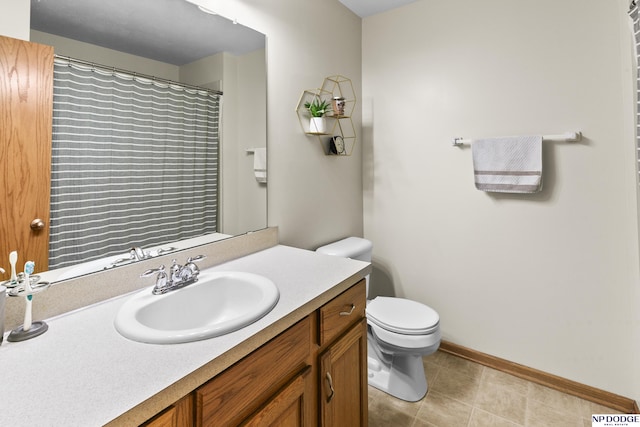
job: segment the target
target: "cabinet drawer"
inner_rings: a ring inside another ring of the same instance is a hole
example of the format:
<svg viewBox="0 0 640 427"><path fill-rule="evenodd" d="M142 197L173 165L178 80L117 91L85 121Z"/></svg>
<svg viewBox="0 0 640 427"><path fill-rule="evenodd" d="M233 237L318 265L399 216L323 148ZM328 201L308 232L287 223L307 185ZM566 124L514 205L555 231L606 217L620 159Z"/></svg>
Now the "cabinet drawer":
<svg viewBox="0 0 640 427"><path fill-rule="evenodd" d="M322 346L328 343L347 329L351 325L365 316L366 300L366 287L364 279L352 287L336 297L319 309L319 345Z"/></svg>
<svg viewBox="0 0 640 427"><path fill-rule="evenodd" d="M235 425L253 411L273 393L287 381L303 366L310 355L311 330L309 318L307 317L220 374L196 390L196 426L220 426Z"/></svg>

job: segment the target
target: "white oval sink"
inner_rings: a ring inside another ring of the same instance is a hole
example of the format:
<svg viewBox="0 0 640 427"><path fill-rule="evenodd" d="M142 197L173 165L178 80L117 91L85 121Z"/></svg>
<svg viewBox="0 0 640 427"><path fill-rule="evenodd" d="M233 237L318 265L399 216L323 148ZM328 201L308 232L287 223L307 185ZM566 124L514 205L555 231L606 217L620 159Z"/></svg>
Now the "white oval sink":
<svg viewBox="0 0 640 427"><path fill-rule="evenodd" d="M272 310L279 298L279 291L272 281L260 275L242 272L221 272L203 270L200 274L198 282L162 295L153 295L150 288L134 295L122 306L115 319L115 327L120 334L132 340L147 343L166 344L190 342L214 337L238 330L258 320Z"/></svg>

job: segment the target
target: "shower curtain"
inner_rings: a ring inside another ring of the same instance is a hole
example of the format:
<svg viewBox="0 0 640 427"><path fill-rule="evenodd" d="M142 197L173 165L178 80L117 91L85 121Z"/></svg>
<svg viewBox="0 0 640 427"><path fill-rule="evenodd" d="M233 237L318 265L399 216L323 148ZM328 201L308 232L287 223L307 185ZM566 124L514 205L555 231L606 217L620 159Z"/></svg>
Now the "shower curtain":
<svg viewBox="0 0 640 427"><path fill-rule="evenodd" d="M640 55L640 33L639 8L635 0L631 2L630 7L629 14L633 25L632 29L634 38L635 55L634 56L635 60L636 78L636 94L635 98L636 106L636 116L635 120L636 128L636 159L639 163L637 169L640 174L640 132L638 132L638 127L640 124L640 108L637 107L638 98L637 91L640 87L640 69L639 65ZM638 181L640 184L640 175Z"/></svg>
<svg viewBox="0 0 640 427"><path fill-rule="evenodd" d="M54 92L49 266L53 269L111 255L127 253L132 246L145 247L156 246L217 231L219 126L221 94L197 89L57 58L54 67Z"/></svg>

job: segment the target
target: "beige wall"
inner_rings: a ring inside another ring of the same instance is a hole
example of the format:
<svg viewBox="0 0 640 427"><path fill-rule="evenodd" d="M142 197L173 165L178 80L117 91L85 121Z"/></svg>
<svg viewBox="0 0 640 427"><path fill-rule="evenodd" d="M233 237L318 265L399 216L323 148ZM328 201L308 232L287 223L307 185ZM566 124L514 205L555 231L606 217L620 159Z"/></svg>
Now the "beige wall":
<svg viewBox="0 0 640 427"><path fill-rule="evenodd" d="M11 37L23 40L30 40L29 29L30 31L30 4L28 0L3 0L1 5L2 11L0 14L0 35Z"/></svg>
<svg viewBox="0 0 640 427"><path fill-rule="evenodd" d="M222 90L222 82L224 75L224 65L225 53L218 53L184 65L180 67L180 77L181 81L215 90Z"/></svg>
<svg viewBox="0 0 640 427"><path fill-rule="evenodd" d="M206 87L220 89L224 91L223 103L222 126L224 138L220 155L222 160L221 222L221 229L227 234L237 234L266 227L267 186L256 181L253 169L253 155L246 152L247 148L266 147L266 69L265 50L262 49L239 56L226 53L214 55L181 67L181 81Z"/></svg>
<svg viewBox="0 0 640 427"><path fill-rule="evenodd" d="M237 91L238 104L240 107L238 133L238 157L236 172L240 187L244 190L237 195L240 207L237 212L237 220L240 224L240 230L252 230L263 228L266 224L265 220L266 212L261 207L267 206L267 185L256 182L253 170L254 156L246 151L249 148L266 147L267 143L266 139L267 119L266 111L267 107L266 72L266 52L262 50L251 53L235 58L237 62L237 78L238 82Z"/></svg>
<svg viewBox="0 0 640 427"><path fill-rule="evenodd" d="M87 43L38 31L32 30L30 36L30 41L43 44L54 46L56 55L66 56L100 64L105 65L155 76L170 80L179 81L179 68L178 66L133 55Z"/></svg>
<svg viewBox="0 0 640 427"><path fill-rule="evenodd" d="M636 196L629 45L625 1L580 0L517 2L509 0L465 1L429 0L416 3L363 20L364 212L365 236L374 240L375 270L371 284L379 293L393 292L428 304L440 313L443 336L446 340L554 374L636 399L640 398L638 295L638 241ZM470 148L452 148L451 138L535 134L556 134L576 130L584 132L582 143L544 143L544 191L534 195L500 195L480 192L474 188Z"/></svg>

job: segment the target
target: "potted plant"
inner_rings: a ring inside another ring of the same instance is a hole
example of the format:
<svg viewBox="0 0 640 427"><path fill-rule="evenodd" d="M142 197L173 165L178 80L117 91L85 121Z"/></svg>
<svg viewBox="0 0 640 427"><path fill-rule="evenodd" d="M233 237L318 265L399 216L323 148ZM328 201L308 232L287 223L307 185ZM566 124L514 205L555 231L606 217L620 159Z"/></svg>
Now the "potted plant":
<svg viewBox="0 0 640 427"><path fill-rule="evenodd" d="M326 133L326 125L324 115L331 110L329 102L316 97L312 102L306 102L304 105L309 112L311 116L310 121L309 131L312 133Z"/></svg>

